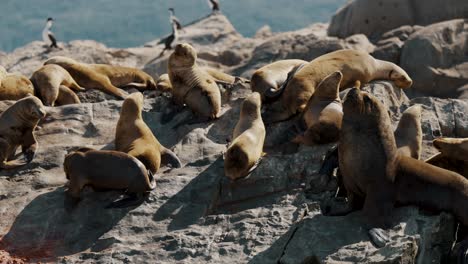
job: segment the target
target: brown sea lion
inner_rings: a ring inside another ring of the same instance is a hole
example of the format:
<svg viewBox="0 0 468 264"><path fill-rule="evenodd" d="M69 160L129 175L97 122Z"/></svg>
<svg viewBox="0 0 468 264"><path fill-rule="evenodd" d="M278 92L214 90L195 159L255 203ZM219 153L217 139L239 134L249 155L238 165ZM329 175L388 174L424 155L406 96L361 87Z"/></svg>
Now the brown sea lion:
<svg viewBox="0 0 468 264"><path fill-rule="evenodd" d="M150 129L146 124L142 117L143 99L143 94L139 93L133 93L126 98L123 104L116 130L115 144L116 150L124 152L138 159L154 174L159 170L161 163L165 164L169 163L174 167L181 168L181 163L177 156L173 152L161 145Z"/></svg>
<svg viewBox="0 0 468 264"><path fill-rule="evenodd" d="M221 110L221 95L215 79L204 70L197 65L197 53L195 49L188 44L179 44L175 47L175 51L170 55L168 65L168 72L173 89L173 98L178 105L186 104L191 110L204 119L217 119Z"/></svg>
<svg viewBox="0 0 468 264"><path fill-rule="evenodd" d="M73 91L85 91L85 89L79 86L69 73L65 69L58 65L53 64L49 64L43 66L32 74L30 79L34 86L36 96L47 106L54 106L60 96L62 100L56 105L61 105L73 103L80 103L79 99ZM61 93L66 93L62 95Z"/></svg>
<svg viewBox="0 0 468 264"><path fill-rule="evenodd" d="M7 72L4 68L0 66L0 100L18 100L28 96L28 94L34 94L34 87L28 78L22 75L18 74L11 74Z"/></svg>
<svg viewBox="0 0 468 264"><path fill-rule="evenodd" d="M82 63L70 58L60 56L56 56L48 60L44 63L45 65L54 64L59 65L69 72L72 77L79 85L88 89L97 89L115 96L121 99L125 98L127 94L119 88L136 88L141 91L146 90L156 90L156 85L152 77L140 70L133 68L113 65L101 64L90 64Z"/></svg>
<svg viewBox="0 0 468 264"><path fill-rule="evenodd" d="M163 92L167 92L172 93L172 90L173 88L168 74L161 74L156 82L156 90Z"/></svg>
<svg viewBox="0 0 468 264"><path fill-rule="evenodd" d="M468 138L438 138L433 141L434 148L435 147L441 152L426 160L427 163L446 169L457 172L462 175L466 178L468 178Z"/></svg>
<svg viewBox="0 0 468 264"><path fill-rule="evenodd" d="M339 96L339 88L343 75L338 71L327 76L319 83L315 92L310 99L302 116L302 120L307 128L305 132L294 139L293 142L311 146L317 144L324 144L338 141L339 135L341 128L343 113L341 100Z"/></svg>
<svg viewBox="0 0 468 264"><path fill-rule="evenodd" d="M7 169L16 168L32 161L38 148L38 144L34 135L34 131L40 119L42 119L46 114L45 108L40 100L36 97L31 95L19 100L0 114L0 168ZM22 147L22 151L26 162L20 162L16 160L13 160L17 149L20 145Z"/></svg>
<svg viewBox="0 0 468 264"><path fill-rule="evenodd" d="M417 159L420 159L422 148L422 138L423 134L421 124L421 115L422 109L420 105L413 105L404 111L400 120L397 128L394 133L395 139L399 154Z"/></svg>
<svg viewBox="0 0 468 264"><path fill-rule="evenodd" d="M309 62L302 60L290 59L288 60L280 60L264 66L254 72L251 78L251 87L252 91L259 92L261 95L263 103L266 101L266 98L271 98L275 93L286 81L289 73L299 66L307 64Z"/></svg>
<svg viewBox="0 0 468 264"><path fill-rule="evenodd" d="M375 59L370 55L363 51L351 50L339 50L321 56L313 60L297 72L283 89L278 89L274 94L270 96L271 100L279 99L269 107L264 115L264 122L269 123L283 121L298 113L303 112L317 85L328 75L334 72L339 71L344 75L340 85L340 89L356 86L358 87L373 80L377 79L392 80L398 87L407 88L412 85L412 81L405 71L395 64L390 62Z"/></svg>
<svg viewBox="0 0 468 264"><path fill-rule="evenodd" d="M246 98L242 104L240 116L233 133L233 140L226 152L224 158L224 165L225 175L232 180L235 180L246 176L252 172L257 166L263 154L263 148L266 132L261 116L261 97L259 93L255 92Z"/></svg>
<svg viewBox="0 0 468 264"><path fill-rule="evenodd" d="M439 211L448 211L454 214L464 225L468 225L468 180L458 174L426 163L416 159L398 154L389 116L383 104L375 97L354 87L348 94L343 104L344 114L339 144L339 165L350 204L353 209L362 209L367 217L371 227L387 227L390 223L392 210L395 203L406 205L415 205ZM376 244L381 245L379 238L385 238L381 231L371 230L370 235Z"/></svg>
<svg viewBox="0 0 468 264"><path fill-rule="evenodd" d="M63 167L67 178L69 180L68 189L69 196L76 202L80 199L80 193L84 186L90 186L96 189L103 190L124 190L131 195L139 195L147 193L154 189L156 186L155 180L151 172L147 170L143 164L137 159L123 152L104 150L96 150L88 148L82 148L73 151L65 156Z"/></svg>

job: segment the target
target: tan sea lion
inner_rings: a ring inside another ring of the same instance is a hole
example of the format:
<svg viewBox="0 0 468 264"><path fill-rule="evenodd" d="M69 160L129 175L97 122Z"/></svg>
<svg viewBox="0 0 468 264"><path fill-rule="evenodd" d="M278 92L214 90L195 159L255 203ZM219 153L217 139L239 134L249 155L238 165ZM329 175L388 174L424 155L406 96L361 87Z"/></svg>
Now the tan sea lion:
<svg viewBox="0 0 468 264"><path fill-rule="evenodd" d="M283 89L279 89L268 98L271 100L279 100L272 104L264 115L264 122L269 123L283 121L298 113L303 112L317 85L328 75L336 71L339 71L344 75L340 85L340 89L356 86L356 87L377 79L392 80L398 87L407 88L412 85L412 81L405 71L395 64L390 62L375 59L370 55L363 51L351 50L339 50L321 56L313 60L295 73L293 77Z"/></svg>
<svg viewBox="0 0 468 264"><path fill-rule="evenodd" d="M34 86L36 96L47 106L54 106L58 98L62 96L61 101L58 105L62 105L72 103L80 103L79 99L73 91L85 91L85 89L79 86L69 73L65 69L58 65L53 64L49 64L43 66L32 74L30 79ZM63 98L72 98L72 100L67 100ZM59 93L66 93L62 95Z"/></svg>
<svg viewBox="0 0 468 264"><path fill-rule="evenodd" d="M263 154L263 148L266 132L261 116L261 97L259 93L255 92L246 98L242 104L239 121L237 123L233 133L233 140L226 152L224 158L224 165L225 175L232 180L235 180L246 176L252 172L257 166Z"/></svg>
<svg viewBox="0 0 468 264"><path fill-rule="evenodd" d="M260 68L254 72L251 78L251 87L252 91L259 92L261 95L263 103L268 98L273 97L276 91L285 83L288 78L288 74L296 68L300 66L308 63L307 61L294 59L290 59L288 60L280 60L264 66Z"/></svg>
<svg viewBox="0 0 468 264"><path fill-rule="evenodd" d="M126 93L119 88L136 88L141 91L146 90L156 90L156 85L152 77L140 70L133 68L113 65L101 64L90 64L82 63L70 58L60 56L56 56L48 60L44 63L45 65L52 64L56 64L66 69L79 85L88 89L97 89L115 96L121 99L126 98Z"/></svg>
<svg viewBox="0 0 468 264"><path fill-rule="evenodd" d="M193 47L186 43L184 44L179 44L175 47L175 51L170 55L168 65L168 72L173 89L173 95L175 102L179 105L185 104L194 112L202 118L207 119L217 119L221 110L221 95L215 79L204 70L197 65L197 52Z"/></svg>
<svg viewBox="0 0 468 264"><path fill-rule="evenodd" d="M397 128L394 133L395 139L399 154L417 159L420 159L422 148L422 138L423 134L421 124L421 115L422 109L420 105L413 105L404 111L400 120Z"/></svg>
<svg viewBox="0 0 468 264"><path fill-rule="evenodd" d="M441 152L426 160L427 163L446 169L457 172L462 175L466 178L468 178L468 138L438 138L433 141L434 148L435 147Z"/></svg>
<svg viewBox="0 0 468 264"><path fill-rule="evenodd" d="M46 114L45 108L40 100L36 97L31 95L19 100L0 114L0 168L9 169L24 165L32 161L35 155L38 145L34 135L34 131L40 119L42 119ZM16 160L13 160L17 149L21 145L26 162L20 162Z"/></svg>
<svg viewBox="0 0 468 264"><path fill-rule="evenodd" d="M133 93L126 98L122 106L119 120L117 124L115 142L116 150L124 152L138 159L154 174L159 170L162 161L163 164L169 163L174 167L181 168L181 163L177 156L173 152L161 145L150 129L145 123L142 117L143 99L144 101L143 94L139 93Z"/></svg>
<svg viewBox="0 0 468 264"><path fill-rule="evenodd" d="M456 173L436 167L416 159L398 154L389 116L387 110L379 100L372 95L354 88L347 95L343 105L344 113L343 121L339 144L339 165L350 204L353 209L363 209L371 227L387 227L390 222L392 209L395 203L406 205L415 205L434 210L452 212L464 225L468 225L468 180ZM380 231L372 230L371 237L378 246L382 244L377 241L381 238L385 238Z"/></svg>
<svg viewBox="0 0 468 264"><path fill-rule="evenodd" d="M315 92L310 99L302 116L302 120L307 129L304 133L296 137L293 142L311 146L317 144L324 144L338 141L339 135L341 128L343 113L341 100L339 96L339 91L340 83L343 77L342 73L338 71L327 76L319 83Z"/></svg>
<svg viewBox="0 0 468 264"><path fill-rule="evenodd" d="M11 74L7 72L4 68L0 66L0 100L18 100L23 98L27 96L34 93L34 87L27 77L19 74Z"/></svg>
<svg viewBox="0 0 468 264"><path fill-rule="evenodd" d="M104 150L96 150L88 148L81 148L66 155L64 161L63 165L66 177L69 181L68 188L68 193L75 203L80 199L80 193L84 186L90 186L96 189L103 190L124 190L131 195L139 195L148 193L156 187L155 180L151 172L146 169L142 162L135 158L123 152Z"/></svg>
<svg viewBox="0 0 468 264"><path fill-rule="evenodd" d="M172 90L173 88L168 74L161 74L156 82L156 90L163 92L167 92L172 93Z"/></svg>

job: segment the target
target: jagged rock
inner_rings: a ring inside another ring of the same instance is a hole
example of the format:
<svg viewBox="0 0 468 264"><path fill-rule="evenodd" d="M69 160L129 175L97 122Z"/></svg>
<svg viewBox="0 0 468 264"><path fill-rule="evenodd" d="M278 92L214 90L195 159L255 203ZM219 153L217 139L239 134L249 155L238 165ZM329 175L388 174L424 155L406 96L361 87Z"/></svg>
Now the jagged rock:
<svg viewBox="0 0 468 264"><path fill-rule="evenodd" d="M381 42L390 39L395 38L395 37L404 42L408 39L410 35L424 27L420 26L414 25L416 26L405 25L389 31L383 34L377 45L379 45L384 44Z"/></svg>
<svg viewBox="0 0 468 264"><path fill-rule="evenodd" d="M396 64L400 64L401 49L405 43L402 41L397 37L390 37L392 38L385 39L385 40L378 43L379 45L374 51L372 54L375 58L382 60L390 61Z"/></svg>
<svg viewBox="0 0 468 264"><path fill-rule="evenodd" d="M413 90L427 96L449 97L456 98L460 95L457 90L468 82L468 58L467 54L468 46L468 20L459 19L438 23L424 28L415 33L406 41L401 54L401 65L414 80Z"/></svg>
<svg viewBox="0 0 468 264"><path fill-rule="evenodd" d="M390 30L403 25L428 25L436 22L458 18L466 18L468 15L468 2L463 0L448 0L443 3L444 8L441 8L441 2L437 0L355 0L349 2L336 13L332 18L328 32L330 36L336 36L342 38L355 34L362 33L373 39Z"/></svg>

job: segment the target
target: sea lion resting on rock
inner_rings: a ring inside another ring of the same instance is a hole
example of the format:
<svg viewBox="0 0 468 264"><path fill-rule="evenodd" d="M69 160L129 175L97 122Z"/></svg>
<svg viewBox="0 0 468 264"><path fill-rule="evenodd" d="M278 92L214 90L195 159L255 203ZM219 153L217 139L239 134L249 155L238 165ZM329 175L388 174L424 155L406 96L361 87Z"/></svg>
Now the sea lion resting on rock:
<svg viewBox="0 0 468 264"><path fill-rule="evenodd" d="M60 66L67 70L73 78L79 85L88 89L97 89L122 99L126 98L126 93L118 88L136 88L141 91L146 90L156 90L156 85L152 77L140 70L133 68L113 65L101 64L90 64L82 63L70 58L60 56L56 56L48 60L44 64L46 65L51 64L55 64Z"/></svg>
<svg viewBox="0 0 468 264"><path fill-rule="evenodd" d="M339 153L339 166L348 195L348 199L352 209L363 209L369 221L371 227L386 227L390 223L392 210L395 203L417 205L429 209L449 211L454 214L463 225L468 225L468 181L462 176L454 172L439 168L418 160L398 154L389 116L381 102L373 96L354 88L348 94L344 102L344 116L338 149ZM370 233L377 245L385 244L385 235L378 229L372 229Z"/></svg>
<svg viewBox="0 0 468 264"><path fill-rule="evenodd" d="M169 163L174 167L181 168L181 163L177 156L173 152L161 145L150 129L145 123L142 117L143 99L144 101L143 94L139 93L133 93L126 98L122 107L119 120L117 124L115 142L116 150L124 152L138 159L154 174L159 170L161 163Z"/></svg>
<svg viewBox="0 0 468 264"><path fill-rule="evenodd" d="M438 138L433 141L433 146L441 152L426 160L427 163L446 169L457 172L462 175L466 178L468 177L468 138Z"/></svg>
<svg viewBox="0 0 468 264"><path fill-rule="evenodd" d="M26 162L31 162L33 159L38 147L38 144L34 136L34 131L40 119L41 119L46 115L46 111L41 101L37 98L31 95L19 100L2 113L0 115L0 168L7 169L15 168L26 164L26 163L13 160L18 147L22 145L22 152L24 155Z"/></svg>
<svg viewBox="0 0 468 264"><path fill-rule="evenodd" d="M343 115L342 104L339 95L339 88L343 75L338 71L329 75L318 85L316 90L310 99L302 116L301 120L306 127L306 131L302 134L296 137L293 142L311 146L317 144L324 144L338 141Z"/></svg>
<svg viewBox="0 0 468 264"><path fill-rule="evenodd" d="M34 87L27 77L17 74L10 74L6 71L4 67L0 66L0 100L19 100L27 96L34 93Z"/></svg>
<svg viewBox="0 0 468 264"><path fill-rule="evenodd" d="M52 64L45 65L33 73L30 79L34 86L35 94L46 106L63 105L76 103L80 103L78 96L72 91L85 91L85 89L79 86L69 73L65 69L58 65Z"/></svg>
<svg viewBox="0 0 468 264"><path fill-rule="evenodd" d="M170 55L168 65L168 72L170 80L173 87L173 97L176 103L180 106L186 104L189 108L203 119L217 119L221 110L221 95L215 79L203 69L198 66L196 62L197 58L197 53L193 47L188 44L179 44L175 47L175 51Z"/></svg>
<svg viewBox="0 0 468 264"><path fill-rule="evenodd" d="M225 175L232 180L235 180L246 176L252 172L257 166L263 154L263 148L266 132L261 116L261 98L259 93L255 92L246 98L242 104L240 116L233 133L233 140L226 152L224 158L224 165Z"/></svg>
<svg viewBox="0 0 468 264"><path fill-rule="evenodd" d="M96 150L88 148L81 148L66 155L64 161L64 169L66 177L69 181L68 188L68 198L72 198L73 205L80 200L80 193L84 186L88 185L99 190L126 190L127 194L135 196L146 194L156 187L155 180L151 172L147 170L143 164L137 159L123 152L103 150Z"/></svg>
<svg viewBox="0 0 468 264"><path fill-rule="evenodd" d="M251 87L252 91L259 92L262 98L262 102L268 102L267 98L273 97L276 93L288 79L288 77L294 77L289 74L299 67L308 63L309 62L302 60L290 59L288 60L280 60L264 66L254 72L251 78Z"/></svg>
<svg viewBox="0 0 468 264"><path fill-rule="evenodd" d="M344 75L340 85L340 89L356 86L369 82L376 79L392 80L398 87L407 88L412 85L412 81L405 71L395 64L390 62L375 59L370 55L363 51L351 50L339 50L321 56L313 60L297 72L283 89L279 89L266 99L274 100L278 99L278 101L272 104L264 115L264 119L266 123L278 122L285 120L298 113L303 112L310 98L315 91L315 88L325 77L334 72L339 71Z"/></svg>

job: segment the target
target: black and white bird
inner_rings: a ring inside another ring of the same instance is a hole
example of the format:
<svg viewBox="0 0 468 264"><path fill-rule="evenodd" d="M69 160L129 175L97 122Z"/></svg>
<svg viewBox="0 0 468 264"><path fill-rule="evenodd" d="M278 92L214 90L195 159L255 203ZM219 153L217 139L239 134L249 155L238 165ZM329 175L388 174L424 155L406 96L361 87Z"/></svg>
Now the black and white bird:
<svg viewBox="0 0 468 264"><path fill-rule="evenodd" d="M42 37L44 42L50 47L58 48L56 39L50 29L51 29L54 19L49 17L47 20L46 25L42 33Z"/></svg>
<svg viewBox="0 0 468 264"><path fill-rule="evenodd" d="M178 30L181 30L182 29L182 25L178 19L175 15L175 10L172 8L167 9L169 10L170 17L169 20L170 18L170 23L172 24L174 23L177 27Z"/></svg>
<svg viewBox="0 0 468 264"><path fill-rule="evenodd" d="M208 0L208 2L212 10L212 12L218 12L220 11L220 7L219 2L218 0Z"/></svg>
<svg viewBox="0 0 468 264"><path fill-rule="evenodd" d="M162 51L159 55L158 57L161 57L167 49L168 50L172 50L173 44L177 42L178 36L178 27L176 23L172 22L171 21L172 30L172 34L167 37L167 38L161 40L158 44L160 44L164 43L165 45L164 49Z"/></svg>

